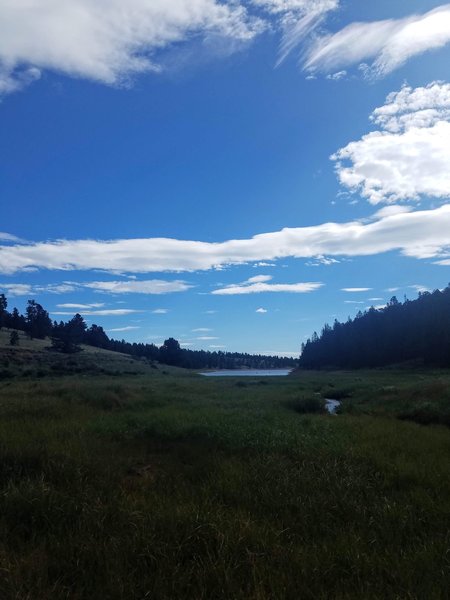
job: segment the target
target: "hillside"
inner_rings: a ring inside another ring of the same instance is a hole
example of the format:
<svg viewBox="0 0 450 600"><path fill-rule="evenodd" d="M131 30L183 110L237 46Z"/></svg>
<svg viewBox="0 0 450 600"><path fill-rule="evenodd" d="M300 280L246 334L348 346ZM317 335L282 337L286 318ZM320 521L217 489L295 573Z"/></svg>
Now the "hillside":
<svg viewBox="0 0 450 600"><path fill-rule="evenodd" d="M377 310L373 307L344 323L335 321L333 326L325 325L319 335L315 332L303 347L299 364L301 368L321 368L325 367L346 368L365 368L379 367L407 362L438 367L450 367L450 285L444 289L421 293L416 300L406 300L401 304L394 295L385 307Z"/></svg>
<svg viewBox="0 0 450 600"><path fill-rule="evenodd" d="M64 354L52 351L50 339L30 339L25 333L18 331L19 341L18 346L11 346L9 342L11 330L3 328L0 332L0 380L6 380L15 377L39 377L66 375L79 375L83 376L101 374L110 376L151 374L158 370L173 373L184 373L184 370L164 365L158 365L148 360L134 357L121 353L85 345L81 345L82 351L71 354Z"/></svg>

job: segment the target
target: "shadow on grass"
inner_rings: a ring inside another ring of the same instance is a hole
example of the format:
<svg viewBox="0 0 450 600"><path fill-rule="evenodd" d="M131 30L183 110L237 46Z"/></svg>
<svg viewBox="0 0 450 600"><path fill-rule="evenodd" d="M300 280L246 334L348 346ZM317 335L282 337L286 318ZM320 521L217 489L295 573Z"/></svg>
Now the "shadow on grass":
<svg viewBox="0 0 450 600"><path fill-rule="evenodd" d="M305 398L300 398L289 400L284 402L284 406L289 409L297 413L302 414L319 414L326 413L326 404L325 399L318 397L307 397Z"/></svg>

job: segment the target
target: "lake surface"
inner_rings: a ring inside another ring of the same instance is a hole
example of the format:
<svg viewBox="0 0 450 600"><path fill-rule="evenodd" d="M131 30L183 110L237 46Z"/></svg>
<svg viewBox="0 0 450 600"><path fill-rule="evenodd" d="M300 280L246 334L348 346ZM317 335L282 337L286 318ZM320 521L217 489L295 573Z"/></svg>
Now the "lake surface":
<svg viewBox="0 0 450 600"><path fill-rule="evenodd" d="M201 373L200 374L205 376L212 377L226 376L241 377L253 377L276 376L287 376L293 369L264 369L256 370L249 369L247 370L220 370Z"/></svg>

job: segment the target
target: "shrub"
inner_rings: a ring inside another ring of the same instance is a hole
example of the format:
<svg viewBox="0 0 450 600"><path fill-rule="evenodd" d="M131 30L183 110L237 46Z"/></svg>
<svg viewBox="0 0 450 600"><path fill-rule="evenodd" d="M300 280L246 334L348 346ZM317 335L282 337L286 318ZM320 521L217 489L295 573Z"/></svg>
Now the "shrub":
<svg viewBox="0 0 450 600"><path fill-rule="evenodd" d="M301 414L314 413L322 413L326 412L326 405L325 400L319 397L307 397L305 398L300 398L292 400L287 403L288 408L296 412Z"/></svg>
<svg viewBox="0 0 450 600"><path fill-rule="evenodd" d="M15 346L19 344L19 336L18 332L14 330L14 331L11 332L10 336L9 343L11 346Z"/></svg>
<svg viewBox="0 0 450 600"><path fill-rule="evenodd" d="M450 426L450 413L441 412L434 404L428 402L424 402L417 406L399 414L398 418L402 420L410 420L422 425L440 424L443 425Z"/></svg>

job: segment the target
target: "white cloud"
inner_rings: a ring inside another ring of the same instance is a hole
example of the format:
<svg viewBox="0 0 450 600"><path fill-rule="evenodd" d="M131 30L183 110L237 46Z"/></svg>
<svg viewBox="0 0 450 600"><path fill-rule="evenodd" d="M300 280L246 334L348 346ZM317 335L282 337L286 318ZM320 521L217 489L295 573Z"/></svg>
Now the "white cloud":
<svg viewBox="0 0 450 600"><path fill-rule="evenodd" d="M0 232L0 241L13 242L24 242L20 238L14 235L4 232ZM1 93L1 87L0 89L0 95Z"/></svg>
<svg viewBox="0 0 450 600"><path fill-rule="evenodd" d="M227 347L224 345L209 345L209 348L216 349L223 349Z"/></svg>
<svg viewBox="0 0 450 600"><path fill-rule="evenodd" d="M79 304L75 303L62 303L64 304L59 304L55 305L59 308L76 309L84 309L99 308L104 306L104 303Z"/></svg>
<svg viewBox="0 0 450 600"><path fill-rule="evenodd" d="M382 208L375 212L372 216L373 219L378 219L398 214L401 214L412 211L412 208L408 206L393 205L389 205Z"/></svg>
<svg viewBox="0 0 450 600"><path fill-rule="evenodd" d="M416 292L421 293L425 292L429 292L432 290L426 286L418 284L414 284L409 286L408 287L415 290Z"/></svg>
<svg viewBox="0 0 450 600"><path fill-rule="evenodd" d="M327 79L334 81L338 81L346 77L347 76L347 72L346 70L343 70L330 74L327 75Z"/></svg>
<svg viewBox="0 0 450 600"><path fill-rule="evenodd" d="M104 270L137 273L171 271L191 271L212 269L217 264L238 264L280 258L313 258L319 256L366 256L397 250L406 256L418 258L447 258L440 255L450 246L450 203L438 208L390 215L369 223L355 221L340 223L331 222L313 226L288 228L273 232L256 235L250 239L232 240L216 243L159 238L119 240L113 241L69 240L0 246L0 272L11 274L33 267L55 270ZM128 285L136 282L119 282ZM115 285L115 292L121 288ZM259 286L268 284L252 284Z"/></svg>
<svg viewBox="0 0 450 600"><path fill-rule="evenodd" d="M387 305L385 304L381 304L379 305L373 306L373 305L365 307L365 310L371 310L369 309L374 308L376 310L381 310L385 309Z"/></svg>
<svg viewBox="0 0 450 600"><path fill-rule="evenodd" d="M400 67L413 57L435 49L441 48L450 42L450 4L444 4L422 15L414 15L403 18L363 23L352 23L336 33L317 38L307 52L304 64L305 69L313 72L317 71L330 72L353 65L362 64L362 71L369 75L382 76ZM367 65L362 62L373 59L372 65Z"/></svg>
<svg viewBox="0 0 450 600"><path fill-rule="evenodd" d="M146 281L131 280L126 281L99 281L81 284L84 287L98 291L108 293L129 293L150 294L155 295L186 291L193 286L183 281L145 280Z"/></svg>
<svg viewBox="0 0 450 600"><path fill-rule="evenodd" d="M302 42L310 37L321 24L329 12L335 10L339 7L339 0L299 0L298 2L286 0L285 2L276 0L253 0L271 7L271 13L278 13L282 15L283 37L279 52L278 65L285 60L288 55Z"/></svg>
<svg viewBox="0 0 450 600"><path fill-rule="evenodd" d="M357 293L369 291L373 288L365 287L350 287L348 288L341 288L341 291L352 293L354 292Z"/></svg>
<svg viewBox="0 0 450 600"><path fill-rule="evenodd" d="M117 294L122 293L156 294L156 295L169 293L186 291L193 286L181 281L148 280L144 281L130 280L131 281L89 282L64 282L57 284L36 285L15 283L13 284L0 284L0 288L5 290L12 295L37 295L46 293L55 294L62 294L89 289L101 292ZM57 305L62 308L97 308L103 306L103 303L78 304L70 304ZM25 271L29 270L26 266Z"/></svg>
<svg viewBox="0 0 450 600"><path fill-rule="evenodd" d="M316 290L323 286L323 283L313 282L286 284L274 284L263 281L252 282L252 278L240 284L230 285L213 291L212 294L217 295L231 295L246 294L270 292L308 293Z"/></svg>
<svg viewBox="0 0 450 600"><path fill-rule="evenodd" d="M264 314L268 312L267 310L261 307L261 308L256 309L256 313Z"/></svg>
<svg viewBox="0 0 450 600"><path fill-rule="evenodd" d="M251 0L252 4L263 8L274 14L287 13L296 13L305 14L313 12L314 13L320 13L335 9L339 5L339 0Z"/></svg>
<svg viewBox="0 0 450 600"><path fill-rule="evenodd" d="M389 94L385 105L374 110L371 119L374 123L386 130L395 133L408 130L412 127L430 127L441 121L450 119L450 84L436 81L424 87L413 88L405 84L400 91Z"/></svg>
<svg viewBox="0 0 450 600"><path fill-rule="evenodd" d="M31 295L33 294L33 290L32 286L28 284L15 283L13 284L0 284L0 290L5 293L11 296L18 296Z"/></svg>
<svg viewBox="0 0 450 600"><path fill-rule="evenodd" d="M450 198L450 85L433 81L428 87L415 89L405 86L398 92L389 95L385 105L374 110L371 120L385 129L364 135L360 141L352 142L332 155L331 159L336 161L336 170L341 183L352 191L360 193L373 204L417 200L423 195L438 198ZM386 212L375 216L387 216Z"/></svg>
<svg viewBox="0 0 450 600"><path fill-rule="evenodd" d="M257 275L259 276L255 276L248 279L245 283L262 283L267 282L273 279L273 277L268 275Z"/></svg>
<svg viewBox="0 0 450 600"><path fill-rule="evenodd" d="M334 264L338 264L340 261L333 258L328 257L319 255L319 256L315 257L313 261L310 261L306 263L305 262L306 266L313 267L318 267L323 265L325 266L329 266Z"/></svg>
<svg viewBox="0 0 450 600"><path fill-rule="evenodd" d="M200 328L192 329L192 332L199 333L205 332L204 333L210 332L213 330L209 328L202 328L204 327Z"/></svg>
<svg viewBox="0 0 450 600"><path fill-rule="evenodd" d="M195 339L205 341L212 340L216 340L220 338L213 336L199 336Z"/></svg>
<svg viewBox="0 0 450 600"><path fill-rule="evenodd" d="M220 46L224 39L234 43L242 43L250 40L265 28L265 22L248 14L247 10L237 2L232 1L223 3L218 0L113 0L104 1L80 0L61 1L49 0L15 0L0 3L0 94L16 91L39 77L42 70L51 70L74 76L114 85L126 83L129 78L138 73L159 70L158 52L171 45L200 36L211 46L215 38Z"/></svg>
<svg viewBox="0 0 450 600"><path fill-rule="evenodd" d="M344 303L347 304L363 304L366 302L364 301L359 301L349 300L345 300Z"/></svg>
<svg viewBox="0 0 450 600"><path fill-rule="evenodd" d="M82 310L78 313L83 316L88 316L92 315L101 316L125 316L130 314L142 312L143 311L131 309L107 309L103 310ZM51 314L56 315L69 315L73 316L73 312L65 311L52 311Z"/></svg>
<svg viewBox="0 0 450 600"><path fill-rule="evenodd" d="M67 283L55 284L39 285L23 284L21 283L5 284L0 283L0 289L4 290L12 296L37 295L45 293L56 294L61 294L75 291L75 285Z"/></svg>
<svg viewBox="0 0 450 600"><path fill-rule="evenodd" d="M163 308L160 308L152 310L152 314L166 314L170 311L167 309Z"/></svg>
<svg viewBox="0 0 450 600"><path fill-rule="evenodd" d="M73 292L77 290L77 285L73 283L69 283L65 283L57 284L48 284L43 286L35 285L33 289L35 293L44 293L61 294Z"/></svg>
<svg viewBox="0 0 450 600"><path fill-rule="evenodd" d="M114 328L106 330L109 332L122 332L134 330L139 329L141 328L137 326L126 326L124 327Z"/></svg>

